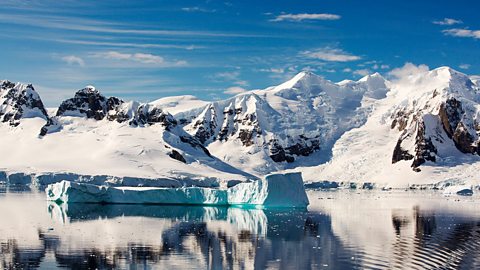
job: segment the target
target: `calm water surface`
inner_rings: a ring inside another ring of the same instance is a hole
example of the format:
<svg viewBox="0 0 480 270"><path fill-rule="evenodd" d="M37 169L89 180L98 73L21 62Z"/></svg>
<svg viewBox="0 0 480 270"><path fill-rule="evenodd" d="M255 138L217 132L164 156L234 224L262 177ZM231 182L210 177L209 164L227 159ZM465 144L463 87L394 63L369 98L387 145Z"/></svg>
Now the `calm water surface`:
<svg viewBox="0 0 480 270"><path fill-rule="evenodd" d="M308 191L311 204L307 210L250 210L235 208L138 205L103 205L83 204L59 205L45 201L45 194L34 190L5 188L0 188L0 268L20 268L129 269L389 269L393 268L414 269L480 269L480 196L447 198L435 192L330 191Z"/></svg>

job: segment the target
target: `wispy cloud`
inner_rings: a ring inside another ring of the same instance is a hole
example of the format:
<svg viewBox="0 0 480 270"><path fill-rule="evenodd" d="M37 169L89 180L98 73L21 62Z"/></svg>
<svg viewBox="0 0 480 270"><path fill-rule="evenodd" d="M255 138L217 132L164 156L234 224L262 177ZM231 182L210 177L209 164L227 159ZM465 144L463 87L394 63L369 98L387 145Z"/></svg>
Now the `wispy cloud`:
<svg viewBox="0 0 480 270"><path fill-rule="evenodd" d="M234 95L246 92L247 90L241 87L235 86L231 87L230 87L226 89L223 93L227 94Z"/></svg>
<svg viewBox="0 0 480 270"><path fill-rule="evenodd" d="M259 69L259 71L264 72L274 73L281 74L285 73L285 69L283 68L267 68L265 69Z"/></svg>
<svg viewBox="0 0 480 270"><path fill-rule="evenodd" d="M361 59L361 57L359 56L353 55L340 49L336 48L324 47L326 48L321 48L311 51L304 51L300 53L301 55L306 57L309 58L315 59L332 62L343 62L356 61Z"/></svg>
<svg viewBox="0 0 480 270"><path fill-rule="evenodd" d="M458 37L467 37L476 39L480 39L480 30L461 29L456 28L452 29L449 29L441 31L446 35Z"/></svg>
<svg viewBox="0 0 480 270"><path fill-rule="evenodd" d="M439 20L431 22L434 24L441 25L451 25L460 24L464 23L460 20L458 20L450 18L444 18L443 20Z"/></svg>
<svg viewBox="0 0 480 270"><path fill-rule="evenodd" d="M72 17L37 15L28 15L0 13L0 23L22 25L26 25L36 27L55 29L69 30L78 31L98 33L121 34L150 35L148 36L185 36L189 37L193 36L202 37L267 37L264 35L257 35L237 33L230 33L206 31L178 30L149 29L137 28L133 28L129 25L106 21L91 20Z"/></svg>
<svg viewBox="0 0 480 270"><path fill-rule="evenodd" d="M209 13L213 13L217 11L214 9L209 9L203 8L196 6L192 7L185 7L181 8L182 11L189 12L198 12Z"/></svg>
<svg viewBox="0 0 480 270"><path fill-rule="evenodd" d="M370 70L366 69L361 69L353 71L353 74L361 76L365 76L370 74L371 73Z"/></svg>
<svg viewBox="0 0 480 270"><path fill-rule="evenodd" d="M229 72L222 72L216 73L212 76L209 77L215 81L230 82L231 82L237 85L238 86L248 86L249 84L247 81L240 79L240 72L238 71L233 71Z"/></svg>
<svg viewBox="0 0 480 270"><path fill-rule="evenodd" d="M460 67L459 68L466 70L470 68L472 66L469 64L462 64L458 66Z"/></svg>
<svg viewBox="0 0 480 270"><path fill-rule="evenodd" d="M69 55L61 57L61 60L65 62L70 65L78 65L82 67L85 66L85 61L81 58L77 56L73 55Z"/></svg>
<svg viewBox="0 0 480 270"><path fill-rule="evenodd" d="M118 42L90 41L92 40L78 40L56 39L51 40L62 43L72 44L87 45L97 46L120 47L144 48L150 48L173 49L179 49L192 50L202 48L206 48L202 46L191 45L187 45L165 44L158 44L140 43Z"/></svg>
<svg viewBox="0 0 480 270"><path fill-rule="evenodd" d="M119 61L131 61L149 65L160 66L183 66L187 65L187 61L167 61L162 57L158 55L151 54L145 53L125 53L114 51L109 51L107 52L100 52L92 54L92 57L96 57L105 59L109 59Z"/></svg>
<svg viewBox="0 0 480 270"><path fill-rule="evenodd" d="M274 22L287 21L293 21L297 22L305 20L338 20L342 17L341 16L336 14L320 13L304 13L300 14L281 14L270 20L270 21Z"/></svg>

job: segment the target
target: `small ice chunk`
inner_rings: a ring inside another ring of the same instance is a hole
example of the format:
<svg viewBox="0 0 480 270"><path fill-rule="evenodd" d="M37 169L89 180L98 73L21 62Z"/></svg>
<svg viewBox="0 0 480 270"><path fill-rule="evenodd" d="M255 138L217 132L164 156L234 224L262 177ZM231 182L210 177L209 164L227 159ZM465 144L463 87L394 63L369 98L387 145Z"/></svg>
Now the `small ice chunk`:
<svg viewBox="0 0 480 270"><path fill-rule="evenodd" d="M472 196L473 194L473 190L471 186L459 185L452 185L454 186L449 186L445 188L443 194L447 196L454 195L468 196Z"/></svg>

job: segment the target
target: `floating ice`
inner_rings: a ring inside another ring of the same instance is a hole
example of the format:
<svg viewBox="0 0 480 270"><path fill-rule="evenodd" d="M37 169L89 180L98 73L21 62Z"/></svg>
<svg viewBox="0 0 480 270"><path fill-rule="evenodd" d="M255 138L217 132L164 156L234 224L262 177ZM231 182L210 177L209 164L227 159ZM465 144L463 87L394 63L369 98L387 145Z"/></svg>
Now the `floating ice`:
<svg viewBox="0 0 480 270"><path fill-rule="evenodd" d="M49 185L46 190L48 200L59 202L72 203L114 203L137 204L177 204L210 205L227 205L227 195L226 190L222 190L209 188L192 187L172 188L138 187L115 187L103 186L67 181L60 181L62 182Z"/></svg>
<svg viewBox="0 0 480 270"><path fill-rule="evenodd" d="M459 185L453 185L455 186L450 186L446 187L443 193L443 194L447 196L454 195L471 196L473 195L473 191L471 186Z"/></svg>
<svg viewBox="0 0 480 270"><path fill-rule="evenodd" d="M306 207L309 203L303 183L303 180L300 173L289 173L285 174L272 174L265 176L262 180L246 183L241 183L228 189L228 203L232 205L246 205L276 207Z"/></svg>
<svg viewBox="0 0 480 270"><path fill-rule="evenodd" d="M235 205L269 207L306 207L309 203L308 199L303 186L303 181L300 173L289 173L287 174L275 174L267 175L264 179L252 182L242 183L227 189L219 189L196 187L168 188L144 187L112 187L65 181L49 185L46 189L47 199L61 203L116 203L139 204L172 204L217 205Z"/></svg>

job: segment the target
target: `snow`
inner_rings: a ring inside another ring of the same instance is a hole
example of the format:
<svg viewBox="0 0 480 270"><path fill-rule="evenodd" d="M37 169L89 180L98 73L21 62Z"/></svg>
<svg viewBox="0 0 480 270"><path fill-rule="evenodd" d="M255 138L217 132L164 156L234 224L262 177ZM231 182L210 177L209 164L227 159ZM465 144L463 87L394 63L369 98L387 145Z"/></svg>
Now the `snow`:
<svg viewBox="0 0 480 270"><path fill-rule="evenodd" d="M0 125L0 133L2 137L0 144L3 153L9 153L9 155L0 155L0 170L9 173L24 173L30 175L43 176L37 184L48 184L52 181L65 180L54 175L71 174L75 177L80 176L86 181L101 184L96 176L102 176L107 181L107 177L122 182L126 179L137 179L140 186L143 181L155 185L151 180L162 180L157 184L166 183L169 187L171 182L177 181L179 185L198 185L217 186L228 180L239 180L256 179L214 158L208 156L202 151L182 142L178 136L169 132L159 125L133 128L126 123L122 124L103 120L99 121L75 117L62 117L60 120L63 126L62 130L47 135L42 138L37 137L39 130L45 124L45 120L38 118L22 119L22 124L14 128L7 125ZM167 156L174 148L186 159L187 163L180 162Z"/></svg>
<svg viewBox="0 0 480 270"><path fill-rule="evenodd" d="M205 106L209 102L201 100L194 96L190 95L186 95L182 96L177 96L167 97L161 98L149 103L157 107L159 107L173 115L176 116L177 113L186 111Z"/></svg>
<svg viewBox="0 0 480 270"><path fill-rule="evenodd" d="M307 207L308 203L308 199L303 186L303 181L300 173L291 173L287 174L274 174L265 176L262 180L251 182L237 184L236 186L226 189L219 189L196 187L166 188L144 187L120 187L104 186L68 181L62 181L58 183L48 185L46 189L47 199L53 201L60 203L114 203L137 204L183 204L206 205L223 205L254 206L274 208L277 207Z"/></svg>

